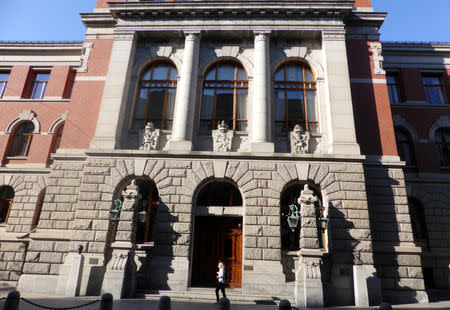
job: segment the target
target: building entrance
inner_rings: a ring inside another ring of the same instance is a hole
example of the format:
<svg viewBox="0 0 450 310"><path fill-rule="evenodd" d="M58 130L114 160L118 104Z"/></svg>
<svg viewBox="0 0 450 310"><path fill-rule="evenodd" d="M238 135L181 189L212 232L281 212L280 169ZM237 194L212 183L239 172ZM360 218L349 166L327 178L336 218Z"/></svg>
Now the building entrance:
<svg viewBox="0 0 450 310"><path fill-rule="evenodd" d="M225 263L228 282L228 286L233 287L241 287L242 273L242 218L238 217L197 216L195 222L194 248L191 280L192 286L215 286L216 280L217 265L220 259Z"/></svg>

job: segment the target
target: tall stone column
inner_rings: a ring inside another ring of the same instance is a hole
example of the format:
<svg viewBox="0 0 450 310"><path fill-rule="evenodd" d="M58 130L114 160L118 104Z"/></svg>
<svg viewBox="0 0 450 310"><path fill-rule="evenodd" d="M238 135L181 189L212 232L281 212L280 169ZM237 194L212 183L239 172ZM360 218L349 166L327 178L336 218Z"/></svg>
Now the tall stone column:
<svg viewBox="0 0 450 310"><path fill-rule="evenodd" d="M274 145L271 141L271 89L272 87L270 83L270 55L269 50L270 46L269 37L270 32L255 32L254 47L253 101L252 106L251 133L251 152L274 152Z"/></svg>
<svg viewBox="0 0 450 310"><path fill-rule="evenodd" d="M113 250L111 259L107 265L102 287L102 293L111 293L115 299L125 298L133 296L136 288L136 272L135 253L136 247L135 243L136 233L136 214L134 206L137 205L141 196L139 193L139 189L134 180L123 192L124 199L116 234L116 241L110 246Z"/></svg>
<svg viewBox="0 0 450 310"><path fill-rule="evenodd" d="M317 222L314 205L318 198L314 195L313 191L309 189L308 185L305 185L298 200L301 207L300 249L299 266L296 272L296 278L294 287L296 304L299 307L324 307L324 302L321 263L323 253L319 248Z"/></svg>
<svg viewBox="0 0 450 310"><path fill-rule="evenodd" d="M174 114L174 122L172 132L172 138L169 144L169 150L192 150L192 140L194 116L196 105L197 76L198 68L200 34L201 33L195 32L193 33L186 33L184 52L180 80L178 84L176 95L176 102Z"/></svg>
<svg viewBox="0 0 450 310"><path fill-rule="evenodd" d="M135 53L136 43L135 33L128 34L117 34L115 35L108 68L102 100L94 138L91 140L90 149L113 149L117 147L120 141L120 132L124 119L125 111L127 103L128 92L130 87L129 83L131 75L132 65Z"/></svg>
<svg viewBox="0 0 450 310"><path fill-rule="evenodd" d="M345 40L345 30L332 32L322 32L322 48L324 60L326 76L325 82L328 93L328 103L327 116L329 128L329 153L334 154L347 154L360 155L360 148L356 141L356 136L351 93L347 54Z"/></svg>

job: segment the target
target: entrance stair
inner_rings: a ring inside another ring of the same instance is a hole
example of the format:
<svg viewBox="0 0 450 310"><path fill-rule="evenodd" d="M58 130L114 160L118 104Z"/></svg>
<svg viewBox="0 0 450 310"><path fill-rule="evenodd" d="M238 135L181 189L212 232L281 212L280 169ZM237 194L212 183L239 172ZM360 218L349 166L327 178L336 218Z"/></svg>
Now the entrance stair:
<svg viewBox="0 0 450 310"><path fill-rule="evenodd" d="M186 291L160 290L154 291L137 292L140 296L144 295L146 299L157 300L162 296L169 296L174 301L186 301L210 303L216 303L215 288L213 287L196 287L194 288L190 288ZM292 303L293 301L293 296L273 296L248 294L244 294L240 288L226 288L226 294L231 304L271 304L273 305L278 304L280 300L287 299ZM222 297L220 290L218 295Z"/></svg>

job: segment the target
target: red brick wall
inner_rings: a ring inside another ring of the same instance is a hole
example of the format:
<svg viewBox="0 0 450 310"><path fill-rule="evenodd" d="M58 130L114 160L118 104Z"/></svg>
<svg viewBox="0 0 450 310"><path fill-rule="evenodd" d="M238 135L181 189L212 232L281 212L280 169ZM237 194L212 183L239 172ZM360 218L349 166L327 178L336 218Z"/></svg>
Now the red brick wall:
<svg viewBox="0 0 450 310"><path fill-rule="evenodd" d="M30 71L30 66L13 66L13 67L10 73L10 78L9 76L7 87L4 93L4 97L13 97L19 98L23 95L27 81L27 78Z"/></svg>
<svg viewBox="0 0 450 310"><path fill-rule="evenodd" d="M393 124L386 84L372 83L372 79L380 80L385 78L385 75L379 75L374 73L374 67L372 59L372 54L370 50L370 42L365 40L356 40L352 39L347 41L347 51L348 57L350 78L359 81L351 83L352 98L354 109L354 113L357 139L360 144L362 153L366 155L382 155L389 156L397 154Z"/></svg>
<svg viewBox="0 0 450 310"><path fill-rule="evenodd" d="M354 6L357 7L371 7L371 0L355 0L355 2Z"/></svg>

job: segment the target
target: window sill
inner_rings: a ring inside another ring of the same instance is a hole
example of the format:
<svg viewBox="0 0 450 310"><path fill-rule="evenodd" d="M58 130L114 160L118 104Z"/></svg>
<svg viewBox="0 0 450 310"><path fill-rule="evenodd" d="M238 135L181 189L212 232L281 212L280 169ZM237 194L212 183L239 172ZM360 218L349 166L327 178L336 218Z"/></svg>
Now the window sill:
<svg viewBox="0 0 450 310"><path fill-rule="evenodd" d="M4 98L0 98L0 103L9 102L28 102L35 103L58 102L62 102L67 103L71 101L71 99L63 98L50 98L52 99L45 98L41 99L21 98L8 98L2 97Z"/></svg>
<svg viewBox="0 0 450 310"><path fill-rule="evenodd" d="M437 104L419 103L411 103L405 102L403 103L399 103L391 104L391 106L396 107L408 107L427 108L431 107L435 108L449 108L450 106L450 104L446 103L447 104Z"/></svg>
<svg viewBox="0 0 450 310"><path fill-rule="evenodd" d="M26 156L7 156L6 159L9 160L27 160L28 157Z"/></svg>

